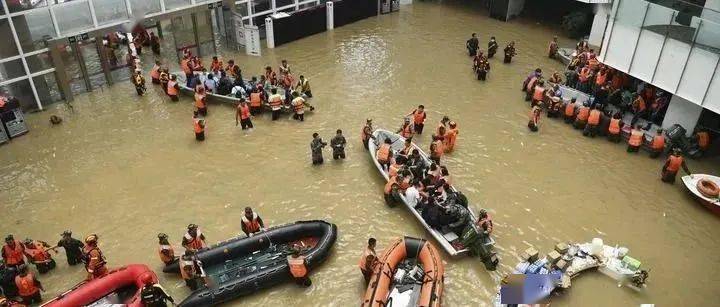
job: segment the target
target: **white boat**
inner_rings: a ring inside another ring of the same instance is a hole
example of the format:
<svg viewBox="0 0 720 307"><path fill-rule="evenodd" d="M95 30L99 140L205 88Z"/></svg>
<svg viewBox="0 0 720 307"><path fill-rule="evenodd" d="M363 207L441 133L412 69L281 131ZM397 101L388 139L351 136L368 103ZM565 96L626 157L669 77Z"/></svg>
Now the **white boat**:
<svg viewBox="0 0 720 307"><path fill-rule="evenodd" d="M544 274L553 275L553 278L547 278L551 282L539 287L537 293L527 295L538 301L545 300L558 289L570 289L572 279L584 272L594 269L617 281L619 286L626 286L634 290L639 291L645 287L645 282L648 277L648 272L640 268L641 262L628 256L628 249L623 247L605 245L602 240L595 238L592 242L567 244L567 250L557 248L551 253L555 256L539 257L535 259L526 259L516 265L513 274ZM499 291L495 298L494 303L495 307L508 306L502 303ZM529 304L533 302L524 302Z"/></svg>
<svg viewBox="0 0 720 307"><path fill-rule="evenodd" d="M399 193L403 203L406 207L432 236L448 254L454 257L465 255L469 252L468 248L457 249L451 242L458 240L462 234L457 234L451 231L445 233L428 225L417 210L407 201L403 193ZM405 138L399 135L383 129L376 129L373 134L376 141L381 142L387 138L393 141L391 147L394 155L404 148ZM389 175L380 164L375 156L379 145L371 140L369 143L369 152L376 167L386 181L389 180ZM414 143L412 143L413 148L418 150L426 164L428 166L432 163L427 154ZM489 250L495 243L491 236L486 236L487 240L483 243ZM474 223L477 219L469 205L468 207L472 226L475 227ZM452 191L457 191L453 186Z"/></svg>
<svg viewBox="0 0 720 307"><path fill-rule="evenodd" d="M720 186L720 177L711 175L703 174L694 174L691 176L683 176L682 181L687 190L693 195L696 200L697 200L704 206L717 215L720 216L720 198L710 198L702 194L698 190L697 186L699 180L704 179L709 180L715 183Z"/></svg>

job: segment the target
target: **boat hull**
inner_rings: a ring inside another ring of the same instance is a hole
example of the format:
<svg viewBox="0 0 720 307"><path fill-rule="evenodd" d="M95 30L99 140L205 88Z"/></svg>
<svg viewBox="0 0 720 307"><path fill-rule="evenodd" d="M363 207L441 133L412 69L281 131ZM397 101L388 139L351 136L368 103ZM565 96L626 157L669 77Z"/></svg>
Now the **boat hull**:
<svg viewBox="0 0 720 307"><path fill-rule="evenodd" d="M683 184L688 192L699 202L705 207L713 213L718 216L720 216L720 198L712 199L707 197L703 195L698 191L696 186L698 181L701 179L705 179L710 180L720 185L720 177L716 176L701 174L693 174L692 178L689 176L683 176L682 179Z"/></svg>

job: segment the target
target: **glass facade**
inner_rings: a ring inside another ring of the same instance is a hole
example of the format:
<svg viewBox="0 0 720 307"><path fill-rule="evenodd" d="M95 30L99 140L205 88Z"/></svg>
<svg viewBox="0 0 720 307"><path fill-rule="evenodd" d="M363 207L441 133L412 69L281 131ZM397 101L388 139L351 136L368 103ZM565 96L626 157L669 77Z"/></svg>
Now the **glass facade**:
<svg viewBox="0 0 720 307"><path fill-rule="evenodd" d="M171 25L168 29L175 42L175 47L188 46L204 55L211 55L215 51L211 10L201 12L196 10L208 7L206 3L215 3L219 0L0 0L0 37L6 40L0 45L0 94L18 97L24 109L41 109L46 105L110 83L109 78L114 81L126 80L129 76L128 69L123 63L128 51L120 47L109 51L105 41L96 43L92 37L61 45L55 45L52 51L48 46L48 41L68 37L79 39L80 34L144 18L167 21ZM281 11L290 11L319 4L320 0L241 0L234 3L246 24L264 25L263 19L266 15ZM181 10L195 8L194 18L189 15L163 18L166 12ZM101 63L101 52L109 59L108 74L104 73ZM194 31L203 39L196 41ZM61 65L63 71L56 71L56 65ZM702 25L709 31L710 25ZM53 59L62 62L53 64ZM64 94L63 87L69 92ZM216 22L228 22L220 20L222 16Z"/></svg>

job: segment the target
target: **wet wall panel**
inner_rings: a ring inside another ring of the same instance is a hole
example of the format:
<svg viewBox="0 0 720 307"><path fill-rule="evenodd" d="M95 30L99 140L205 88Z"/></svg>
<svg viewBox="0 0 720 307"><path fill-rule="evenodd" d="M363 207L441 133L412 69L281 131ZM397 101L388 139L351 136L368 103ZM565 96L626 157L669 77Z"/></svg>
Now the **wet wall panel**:
<svg viewBox="0 0 720 307"><path fill-rule="evenodd" d="M637 53L634 55L630 69L630 73L635 77L647 82L651 82L655 69L658 60L662 49L662 45L665 38L664 36L654 32L653 31L643 30L638 41L637 48Z"/></svg>
<svg viewBox="0 0 720 307"><path fill-rule="evenodd" d="M654 77L653 84L663 89L674 93L678 85L687 59L690 51L690 45L673 39L667 39L661 53L660 60Z"/></svg>
<svg viewBox="0 0 720 307"><path fill-rule="evenodd" d="M714 71L720 55L705 49L696 47L691 51L686 67L676 94L694 102L701 103L707 88L713 76Z"/></svg>
<svg viewBox="0 0 720 307"><path fill-rule="evenodd" d="M298 11L291 13L290 16L276 19L273 20L273 26L275 45L276 46L306 37L315 34L326 31L327 14L325 5L321 5Z"/></svg>
<svg viewBox="0 0 720 307"><path fill-rule="evenodd" d="M378 12L378 0L342 0L334 2L334 26L338 27L357 21L373 16L376 16Z"/></svg>
<svg viewBox="0 0 720 307"><path fill-rule="evenodd" d="M720 114L720 71L715 73L713 80L712 80L704 101L703 106L704 107L711 110L716 113ZM715 69L720 69L720 67L716 65Z"/></svg>
<svg viewBox="0 0 720 307"><path fill-rule="evenodd" d="M605 62L610 65L628 73L642 25L647 5L645 1L621 0L616 8L616 17L612 25L607 53L605 57Z"/></svg>

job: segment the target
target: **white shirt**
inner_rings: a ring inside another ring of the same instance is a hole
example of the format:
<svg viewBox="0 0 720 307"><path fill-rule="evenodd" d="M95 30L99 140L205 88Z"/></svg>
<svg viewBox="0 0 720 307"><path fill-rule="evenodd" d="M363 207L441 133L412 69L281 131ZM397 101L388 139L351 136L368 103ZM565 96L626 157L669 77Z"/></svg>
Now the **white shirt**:
<svg viewBox="0 0 720 307"><path fill-rule="evenodd" d="M246 93L245 89L241 86L237 85L238 86L234 86L231 91L231 95L235 97L237 92L240 91L243 97L247 96Z"/></svg>
<svg viewBox="0 0 720 307"><path fill-rule="evenodd" d="M208 78L204 83L205 86L210 93L214 93L216 88L217 84L216 80Z"/></svg>
<svg viewBox="0 0 720 307"><path fill-rule="evenodd" d="M418 203L420 199L420 195L418 190L413 186L410 187L405 190L405 197L408 203L411 207L414 207Z"/></svg>

